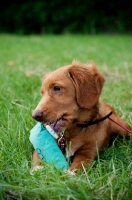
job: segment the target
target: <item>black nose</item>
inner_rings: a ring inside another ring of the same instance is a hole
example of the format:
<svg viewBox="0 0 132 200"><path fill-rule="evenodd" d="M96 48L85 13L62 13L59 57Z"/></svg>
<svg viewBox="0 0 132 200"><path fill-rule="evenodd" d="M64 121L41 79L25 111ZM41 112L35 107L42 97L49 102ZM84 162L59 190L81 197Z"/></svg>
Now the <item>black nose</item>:
<svg viewBox="0 0 132 200"><path fill-rule="evenodd" d="M43 112L41 111L34 111L32 115L33 118L37 121L42 122L43 118Z"/></svg>

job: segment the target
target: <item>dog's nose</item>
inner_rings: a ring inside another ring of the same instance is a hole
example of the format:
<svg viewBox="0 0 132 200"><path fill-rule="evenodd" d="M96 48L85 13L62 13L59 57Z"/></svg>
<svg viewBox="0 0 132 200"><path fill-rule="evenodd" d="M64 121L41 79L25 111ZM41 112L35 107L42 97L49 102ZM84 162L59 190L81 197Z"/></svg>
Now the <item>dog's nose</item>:
<svg viewBox="0 0 132 200"><path fill-rule="evenodd" d="M43 119L43 112L41 111L34 111L32 115L33 118L37 121L41 122Z"/></svg>

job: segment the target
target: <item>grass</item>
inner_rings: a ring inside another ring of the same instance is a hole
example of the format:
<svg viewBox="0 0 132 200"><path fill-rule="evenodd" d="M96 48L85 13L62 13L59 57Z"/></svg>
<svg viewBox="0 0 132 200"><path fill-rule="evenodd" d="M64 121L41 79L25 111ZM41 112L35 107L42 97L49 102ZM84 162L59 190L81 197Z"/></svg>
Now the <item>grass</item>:
<svg viewBox="0 0 132 200"><path fill-rule="evenodd" d="M33 148L29 141L29 131L35 125L35 121L31 117L32 110L34 109L40 99L40 95L39 91L43 75L49 71L70 63L75 59L79 60L84 63L93 60L104 75L106 80L102 95L102 99L110 103L117 111L122 118L132 125L132 95L131 91L132 83L132 62L131 58L132 52L132 36L110 36L105 35L95 36L72 35L56 36L26 36L4 35L0 35L0 78L1 82L0 109L0 130L0 199L33 200L38 200L42 199L51 200L53 199L58 200L64 199L68 200L99 199L103 200L112 199L124 199L126 200L131 199L132 193L131 187L132 183L132 138L128 139L116 139L111 147L103 151L93 163L90 168L84 168L84 172L76 176L70 177L66 175L62 172L47 164L42 171L38 171L34 176L30 176L31 159L31 155Z"/></svg>

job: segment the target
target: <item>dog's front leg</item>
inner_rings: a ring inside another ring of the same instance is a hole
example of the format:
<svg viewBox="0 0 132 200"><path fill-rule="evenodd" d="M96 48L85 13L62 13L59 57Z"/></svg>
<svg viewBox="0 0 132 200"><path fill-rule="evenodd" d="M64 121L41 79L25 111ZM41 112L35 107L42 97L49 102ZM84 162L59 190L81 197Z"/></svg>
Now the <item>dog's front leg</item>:
<svg viewBox="0 0 132 200"><path fill-rule="evenodd" d="M32 156L33 164L33 165L38 166L42 165L41 164L41 160L40 157L35 149Z"/></svg>
<svg viewBox="0 0 132 200"><path fill-rule="evenodd" d="M74 156L73 161L70 168L68 169L71 171L77 171L78 169L82 169L82 165L88 165L96 158L97 154L97 150L96 146L86 149L84 148L79 149L77 152L75 152Z"/></svg>

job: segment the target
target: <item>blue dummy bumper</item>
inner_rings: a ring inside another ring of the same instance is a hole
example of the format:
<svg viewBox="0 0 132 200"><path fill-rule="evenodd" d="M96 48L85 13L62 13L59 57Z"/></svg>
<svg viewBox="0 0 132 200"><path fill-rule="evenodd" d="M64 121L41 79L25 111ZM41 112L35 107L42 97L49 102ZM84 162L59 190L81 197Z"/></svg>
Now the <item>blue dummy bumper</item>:
<svg viewBox="0 0 132 200"><path fill-rule="evenodd" d="M52 164L58 169L60 169L65 170L69 168L69 165L61 151L54 138L53 137L41 123L38 123L31 129L30 134L30 138L29 136L30 141L42 160L47 162L48 163Z"/></svg>

